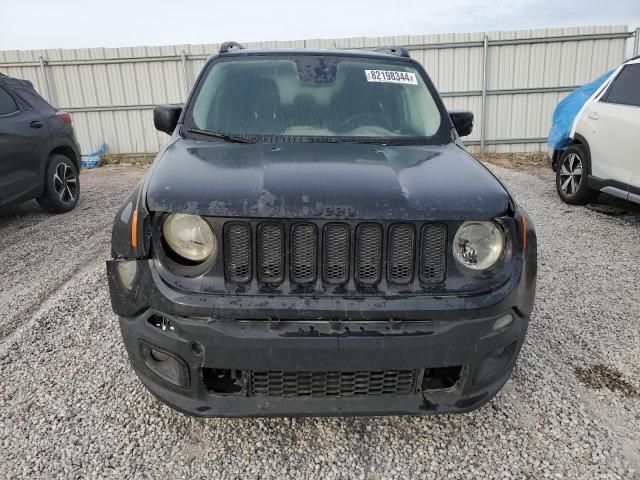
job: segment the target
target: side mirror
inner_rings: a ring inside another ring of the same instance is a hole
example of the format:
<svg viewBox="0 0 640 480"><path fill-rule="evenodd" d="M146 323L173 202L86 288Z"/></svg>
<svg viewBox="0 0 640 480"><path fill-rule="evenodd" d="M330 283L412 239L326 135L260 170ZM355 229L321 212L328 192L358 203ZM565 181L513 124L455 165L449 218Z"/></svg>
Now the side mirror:
<svg viewBox="0 0 640 480"><path fill-rule="evenodd" d="M469 111L457 110L453 110L449 112L450 117L459 136L462 137L470 135L473 129L474 117L473 113Z"/></svg>
<svg viewBox="0 0 640 480"><path fill-rule="evenodd" d="M154 107L153 113L154 125L156 129L169 135L171 135L175 129L182 111L182 105L168 104L164 104Z"/></svg>

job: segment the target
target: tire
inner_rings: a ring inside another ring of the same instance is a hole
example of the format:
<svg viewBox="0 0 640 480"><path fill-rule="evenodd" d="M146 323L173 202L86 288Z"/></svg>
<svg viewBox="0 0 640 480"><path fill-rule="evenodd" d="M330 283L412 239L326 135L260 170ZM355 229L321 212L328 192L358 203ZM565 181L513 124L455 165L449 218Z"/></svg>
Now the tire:
<svg viewBox="0 0 640 480"><path fill-rule="evenodd" d="M591 189L588 185L588 173L590 169L589 161L587 157L586 150L580 145L573 145L562 152L558 161L556 171L556 188L559 196L566 204L581 205L586 204L594 200L599 193L595 190Z"/></svg>
<svg viewBox="0 0 640 480"><path fill-rule="evenodd" d="M78 168L73 161L64 155L54 154L49 157L46 169L44 194L37 201L42 208L48 212L53 213L63 213L68 212L74 209L78 202L80 194L80 185Z"/></svg>

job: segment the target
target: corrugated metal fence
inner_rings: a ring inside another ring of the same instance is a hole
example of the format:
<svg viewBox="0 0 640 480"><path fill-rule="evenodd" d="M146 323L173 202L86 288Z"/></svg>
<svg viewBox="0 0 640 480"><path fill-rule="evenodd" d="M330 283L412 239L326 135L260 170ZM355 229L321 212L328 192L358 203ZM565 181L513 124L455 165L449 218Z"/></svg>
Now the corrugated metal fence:
<svg viewBox="0 0 640 480"><path fill-rule="evenodd" d="M624 61L628 41L635 40L634 48L637 55L639 31L631 32L624 26L599 26L482 33L449 34L252 43L247 47L342 48L360 49L386 45L402 45L409 49L412 56L423 64L441 93L448 107L472 110L476 116L475 130L465 143L496 151L534 151L543 149L555 105L568 92ZM73 113L75 126L83 151L88 152L106 141L112 153L155 153L168 137L155 131L152 124L152 107L160 103L181 103L207 57L218 50L218 44L155 47L109 48L64 50L8 51L0 52L0 72L32 81L38 91L56 107Z"/></svg>

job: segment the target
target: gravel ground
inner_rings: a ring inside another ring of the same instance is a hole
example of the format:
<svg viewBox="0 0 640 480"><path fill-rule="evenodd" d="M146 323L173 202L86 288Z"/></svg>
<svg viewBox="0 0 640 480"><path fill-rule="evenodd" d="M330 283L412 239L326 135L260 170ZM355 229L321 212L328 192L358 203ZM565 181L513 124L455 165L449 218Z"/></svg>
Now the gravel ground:
<svg viewBox="0 0 640 480"><path fill-rule="evenodd" d="M640 322L639 289L640 229L637 223L629 223L582 208L564 205L557 199L549 172L540 169L518 172L492 166L533 216L538 231L540 252L538 296L528 338L511 381L493 401L474 413L455 416L423 417L270 419L196 419L182 416L156 401L140 384L128 364L116 320L110 309L103 261L108 255L109 229L115 209L145 171L137 168L111 167L82 173L83 196L78 210L58 217L42 213L34 202L0 212L0 478L247 478L274 479L297 478L640 478Z"/></svg>

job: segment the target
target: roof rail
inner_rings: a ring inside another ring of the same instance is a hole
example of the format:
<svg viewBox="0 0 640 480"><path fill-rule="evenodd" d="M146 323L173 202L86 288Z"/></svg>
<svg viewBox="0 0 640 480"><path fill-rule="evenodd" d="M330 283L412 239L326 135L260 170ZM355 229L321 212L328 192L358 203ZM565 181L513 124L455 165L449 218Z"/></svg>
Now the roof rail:
<svg viewBox="0 0 640 480"><path fill-rule="evenodd" d="M228 53L239 50L244 49L244 46L237 42L233 41L228 41L221 44L219 51L220 54Z"/></svg>
<svg viewBox="0 0 640 480"><path fill-rule="evenodd" d="M399 46L385 46L383 47L376 47L373 51L381 53L403 57L410 58L410 54L406 48Z"/></svg>

